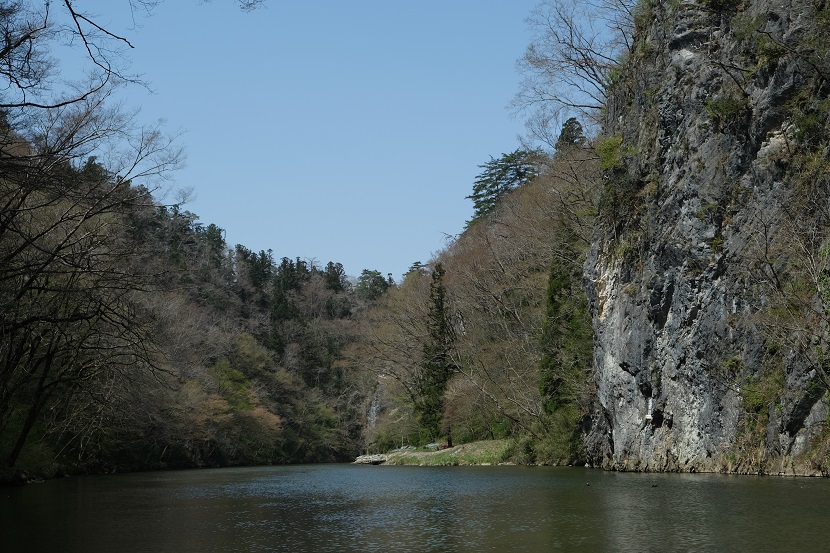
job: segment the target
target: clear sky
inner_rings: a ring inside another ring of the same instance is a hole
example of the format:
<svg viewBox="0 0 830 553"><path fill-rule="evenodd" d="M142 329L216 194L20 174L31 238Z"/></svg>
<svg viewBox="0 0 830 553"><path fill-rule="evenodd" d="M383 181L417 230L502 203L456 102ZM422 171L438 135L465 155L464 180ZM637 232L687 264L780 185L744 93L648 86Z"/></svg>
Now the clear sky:
<svg viewBox="0 0 830 553"><path fill-rule="evenodd" d="M267 0L264 7L245 14L233 0L165 0L149 18L138 19L139 29L127 29L126 0L75 0L76 8L101 14L100 21L129 37L135 48L131 51L132 71L144 75L154 93L135 86L121 93L130 105L141 105L143 119L166 118L169 131L184 130L181 142L187 153L187 166L173 175L173 186L194 188L195 198L184 207L198 215L202 224L214 223L225 229L228 245L240 243L253 250L272 249L275 257L301 257L319 262L339 261L353 277L368 267L399 278L414 261L426 261L446 244L446 237L458 234L473 211L468 195L481 163L517 148L524 123L507 108L522 79L514 66L531 39L525 20L538 0L423 0L415 3L390 0Z"/></svg>

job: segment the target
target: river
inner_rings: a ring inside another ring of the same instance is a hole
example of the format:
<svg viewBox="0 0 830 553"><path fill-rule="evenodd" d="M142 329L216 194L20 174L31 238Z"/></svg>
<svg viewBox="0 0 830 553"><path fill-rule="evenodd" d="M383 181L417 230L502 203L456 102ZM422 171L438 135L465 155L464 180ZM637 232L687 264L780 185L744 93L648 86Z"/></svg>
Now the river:
<svg viewBox="0 0 830 553"><path fill-rule="evenodd" d="M820 479L683 474L621 474L578 468L524 467L406 467L341 465L294 466L163 472L65 478L21 487L0 488L0 540L4 552L88 553L325 552L398 552L457 551L461 552L566 551L604 552L735 551L826 551L830 546L830 480Z"/></svg>

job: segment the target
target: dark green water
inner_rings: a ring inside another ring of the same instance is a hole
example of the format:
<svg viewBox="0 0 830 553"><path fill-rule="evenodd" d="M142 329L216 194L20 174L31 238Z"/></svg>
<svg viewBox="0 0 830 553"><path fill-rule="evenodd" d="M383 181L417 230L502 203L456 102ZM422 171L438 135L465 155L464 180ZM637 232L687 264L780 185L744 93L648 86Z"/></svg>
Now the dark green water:
<svg viewBox="0 0 830 553"><path fill-rule="evenodd" d="M174 472L71 478L17 488L0 488L0 552L174 552L280 552L561 551L611 552L730 551L830 551L830 480L663 474L621 474L573 468L481 467L428 468L339 465L322 465Z"/></svg>

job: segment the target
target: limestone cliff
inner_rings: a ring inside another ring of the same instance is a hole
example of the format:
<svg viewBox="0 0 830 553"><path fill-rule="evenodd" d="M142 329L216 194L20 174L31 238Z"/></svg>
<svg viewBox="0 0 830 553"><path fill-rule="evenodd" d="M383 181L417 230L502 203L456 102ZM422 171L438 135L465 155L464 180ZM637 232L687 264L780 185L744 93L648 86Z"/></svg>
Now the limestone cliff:
<svg viewBox="0 0 830 553"><path fill-rule="evenodd" d="M823 285L827 268L820 257L828 251L827 131L828 19L824 3L806 0L698 0L642 3L637 12L637 31L630 57L623 62L606 107L603 146L608 178L585 274L596 336L595 362L598 405L585 436L591 464L621 470L713 471L826 474L828 404L825 365L826 335Z"/></svg>

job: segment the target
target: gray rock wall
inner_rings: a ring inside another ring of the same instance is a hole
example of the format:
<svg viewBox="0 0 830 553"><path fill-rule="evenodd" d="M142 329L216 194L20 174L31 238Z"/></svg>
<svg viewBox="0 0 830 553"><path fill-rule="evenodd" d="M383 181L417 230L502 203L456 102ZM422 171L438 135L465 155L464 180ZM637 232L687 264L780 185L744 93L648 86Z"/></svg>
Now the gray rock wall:
<svg viewBox="0 0 830 553"><path fill-rule="evenodd" d="M808 383L816 381L811 369L794 354L783 353L784 389L775 405L764 405L761 415L748 413L741 387L769 373L768 337L758 320L765 307L763 273L756 270L766 236L782 232L781 211L791 193L786 182L786 147L794 130L785 105L810 81L810 71L796 55L783 55L773 62L749 55L736 34L753 21L762 22L754 33L771 33L784 44L800 42L812 26L812 2L757 0L716 11L698 1L657 2L636 36L636 45L608 106L605 134L621 136L627 166L610 177L612 186L627 187L626 205L603 204L585 272L596 337L595 359L598 406L585 436L591 464L619 470L679 471L810 472L809 468L795 467L790 460L807 450L827 419L827 400ZM767 425L759 437L748 430L756 419Z"/></svg>

